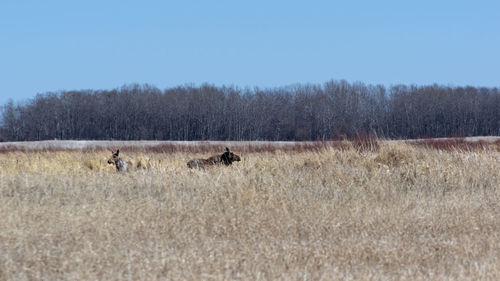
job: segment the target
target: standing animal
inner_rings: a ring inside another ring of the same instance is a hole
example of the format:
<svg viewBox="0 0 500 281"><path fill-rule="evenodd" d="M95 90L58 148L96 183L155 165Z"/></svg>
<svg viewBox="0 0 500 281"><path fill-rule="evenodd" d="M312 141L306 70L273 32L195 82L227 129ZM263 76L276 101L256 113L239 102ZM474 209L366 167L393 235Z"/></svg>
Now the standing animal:
<svg viewBox="0 0 500 281"><path fill-rule="evenodd" d="M226 147L224 153L219 155L214 155L206 159L197 159L191 160L187 162L187 167L190 168L204 168L208 166L218 165L223 164L227 166L231 165L235 161L241 161L241 157L237 155L232 152Z"/></svg>
<svg viewBox="0 0 500 281"><path fill-rule="evenodd" d="M118 172L125 171L127 171L128 167L131 163L119 157L119 148L116 152L110 151L112 152L112 156L108 159L107 163L110 164L114 164Z"/></svg>

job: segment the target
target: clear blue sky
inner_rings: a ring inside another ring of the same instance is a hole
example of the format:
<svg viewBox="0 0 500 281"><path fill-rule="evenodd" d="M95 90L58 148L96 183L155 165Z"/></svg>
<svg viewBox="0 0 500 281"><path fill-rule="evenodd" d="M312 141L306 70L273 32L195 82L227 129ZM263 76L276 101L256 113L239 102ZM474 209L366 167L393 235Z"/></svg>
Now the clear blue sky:
<svg viewBox="0 0 500 281"><path fill-rule="evenodd" d="M205 82L218 85L273 87L299 83L322 83L330 79L345 79L351 82L379 83L389 86L395 84L440 84L458 86L466 85L500 87L500 1L307 1L104 1L42 1L0 0L0 103L4 104L11 97L14 101L24 100L49 91L80 89L110 89L133 83L147 83L163 88L191 83L198 85Z"/></svg>

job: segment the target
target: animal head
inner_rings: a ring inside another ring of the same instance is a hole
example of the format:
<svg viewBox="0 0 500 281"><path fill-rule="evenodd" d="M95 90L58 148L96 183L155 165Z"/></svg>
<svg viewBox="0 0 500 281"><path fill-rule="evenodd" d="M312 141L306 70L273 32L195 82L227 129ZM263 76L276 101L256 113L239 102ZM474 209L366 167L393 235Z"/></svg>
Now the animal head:
<svg viewBox="0 0 500 281"><path fill-rule="evenodd" d="M241 159L239 155L237 155L230 151L230 150L227 146L225 149L225 152L222 154L221 159L224 163L226 165L230 165L235 161L241 161Z"/></svg>
<svg viewBox="0 0 500 281"><path fill-rule="evenodd" d="M112 155L107 161L108 164L114 164L118 161L119 161L120 157L119 159L119 149L115 152L111 151Z"/></svg>
<svg viewBox="0 0 500 281"><path fill-rule="evenodd" d="M128 165L127 161L124 160L119 157L119 150L115 151L117 152L110 151L112 152L112 156L107 160L108 164L114 164L118 172L122 171L126 171L128 167Z"/></svg>

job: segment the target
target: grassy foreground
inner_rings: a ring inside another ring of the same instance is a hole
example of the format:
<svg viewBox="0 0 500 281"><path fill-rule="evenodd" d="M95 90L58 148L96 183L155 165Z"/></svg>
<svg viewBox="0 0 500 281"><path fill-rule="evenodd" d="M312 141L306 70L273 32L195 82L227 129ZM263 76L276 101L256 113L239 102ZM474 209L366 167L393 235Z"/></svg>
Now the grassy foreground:
<svg viewBox="0 0 500 281"><path fill-rule="evenodd" d="M0 154L0 280L156 280L400 280L500 280L500 153L498 149L440 150L394 142L380 142L374 149L360 150L353 147L290 151L279 150L239 153L243 160L230 167L215 167L204 170L187 170L186 161L192 158L206 157L211 154L182 152L159 153L122 150L122 155L140 166L138 170L119 174L106 162L110 151L5 151Z"/></svg>

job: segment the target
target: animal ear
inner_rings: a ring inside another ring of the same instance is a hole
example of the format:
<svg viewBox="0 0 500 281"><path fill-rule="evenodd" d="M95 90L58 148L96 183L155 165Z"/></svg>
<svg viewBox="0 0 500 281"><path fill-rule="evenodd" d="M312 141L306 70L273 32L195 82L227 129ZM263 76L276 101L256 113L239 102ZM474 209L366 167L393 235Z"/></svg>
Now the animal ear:
<svg viewBox="0 0 500 281"><path fill-rule="evenodd" d="M226 147L225 150L227 152L229 152L230 151L228 147Z"/></svg>
<svg viewBox="0 0 500 281"><path fill-rule="evenodd" d="M115 154L117 157L119 154L119 149L118 149Z"/></svg>

